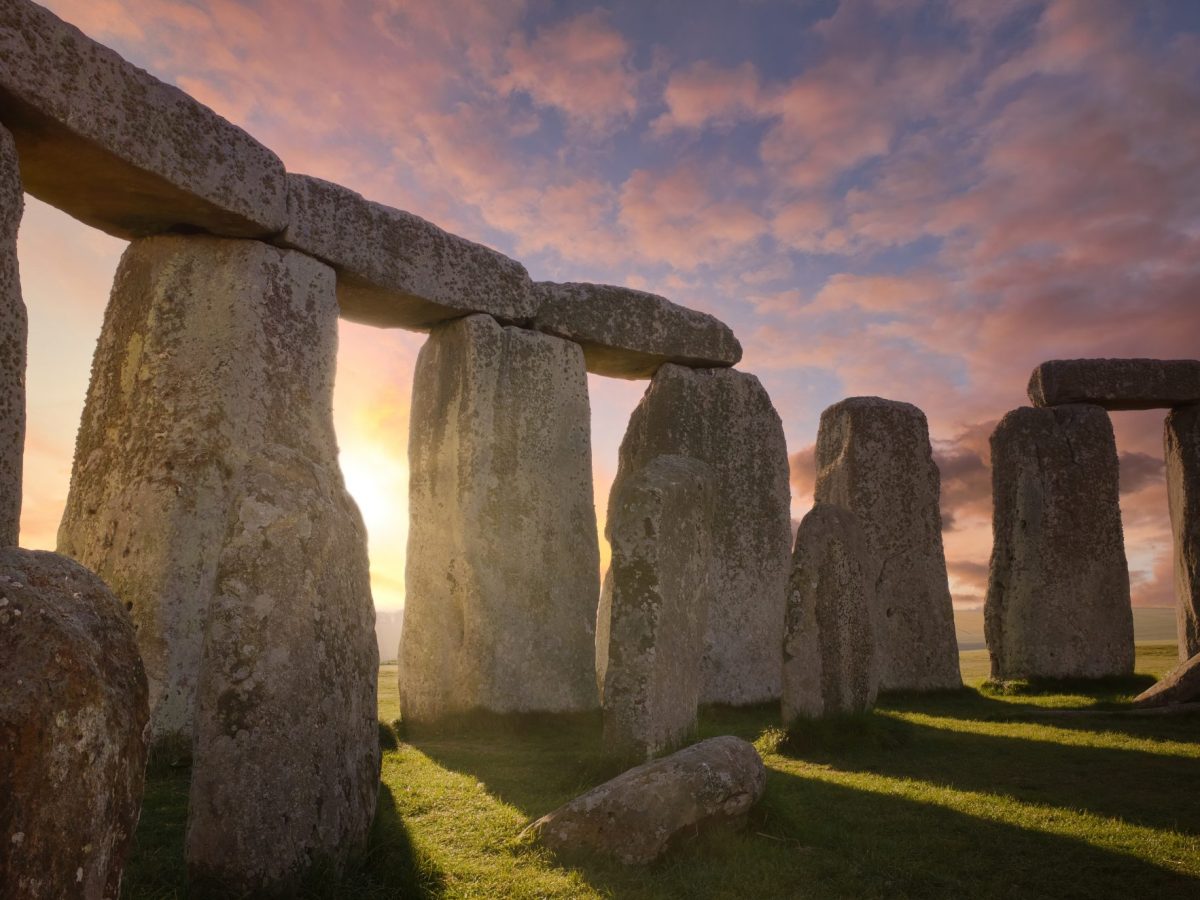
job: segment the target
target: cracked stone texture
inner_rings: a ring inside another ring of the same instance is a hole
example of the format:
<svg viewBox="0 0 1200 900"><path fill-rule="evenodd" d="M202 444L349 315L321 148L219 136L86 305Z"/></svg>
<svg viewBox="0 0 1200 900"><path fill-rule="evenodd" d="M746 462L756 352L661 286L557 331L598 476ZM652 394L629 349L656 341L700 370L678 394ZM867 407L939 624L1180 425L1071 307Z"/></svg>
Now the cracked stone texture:
<svg viewBox="0 0 1200 900"><path fill-rule="evenodd" d="M782 719L786 727L801 717L811 718L869 710L874 704L878 693L879 671L874 625L875 605L874 564L869 552L866 537L853 513L828 503L818 503L802 520L797 531L789 589L783 655Z"/></svg>
<svg viewBox="0 0 1200 900"><path fill-rule="evenodd" d="M649 863L666 853L677 840L694 837L699 829L740 825L751 808L762 797L766 784L766 769L753 745L732 735L711 738L629 770L578 797L530 825L525 832L560 854L602 854L628 865Z"/></svg>
<svg viewBox="0 0 1200 900"><path fill-rule="evenodd" d="M780 698L782 639L791 543L789 470L782 424L758 378L731 368L693 369L667 363L660 368L633 414L621 445L618 471L609 500L619 495L621 482L660 454L687 456L707 464L714 472L715 486L710 600L704 652L701 702L742 705Z"/></svg>
<svg viewBox="0 0 1200 900"><path fill-rule="evenodd" d="M17 139L26 191L80 220L119 237L132 238L188 227L228 236L266 236L285 227L287 212L283 162L243 131L175 87L163 83L36 4L23 0L7 0L0 4L0 118Z"/></svg>
<svg viewBox="0 0 1200 900"><path fill-rule="evenodd" d="M333 270L301 254L246 240L167 236L134 241L121 259L95 358L58 547L103 574L132 612L149 679L154 736L179 733L194 744L187 854L193 876L236 890L262 890L287 881L315 856L339 860L364 840L373 812L379 765L375 693L377 658L364 529L340 476L331 410L338 327Z"/></svg>
<svg viewBox="0 0 1200 900"><path fill-rule="evenodd" d="M25 393L27 332L26 310L22 297L16 243L23 210L23 192L15 146L9 132L0 126L0 424L0 547L18 544L22 493L23 456L26 414Z"/></svg>
<svg viewBox="0 0 1200 900"><path fill-rule="evenodd" d="M922 411L910 404L874 397L850 397L822 412L817 440L815 502L837 505L854 513L864 533L875 568L875 625L881 690L929 690L960 687L961 678L941 530L939 472L933 460L926 419Z"/></svg>
<svg viewBox="0 0 1200 900"><path fill-rule="evenodd" d="M589 401L582 349L571 342L514 327L504 327L488 316L475 315L436 327L420 352L414 377L409 450L410 480L410 523L406 575L407 598L399 656L400 705L406 720L428 720L477 708L498 712L582 710L598 707L594 665L594 626L599 588L599 553L592 485Z"/></svg>
<svg viewBox="0 0 1200 900"><path fill-rule="evenodd" d="M415 215L364 199L352 190L308 175L287 175L289 224L277 241L280 245L301 250L333 266L338 274L338 299L343 317L366 324L426 331L440 322L473 313L485 313L508 322L528 322L535 313L533 286L523 265L491 249L449 233Z"/></svg>
<svg viewBox="0 0 1200 900"><path fill-rule="evenodd" d="M734 366L742 357L742 348L730 328L712 316L680 306L658 295L622 287L598 284L537 282L535 288L540 304L533 327L538 330L574 341L583 346L588 372L625 379L650 378L664 362L696 367Z"/></svg>
<svg viewBox="0 0 1200 900"><path fill-rule="evenodd" d="M1046 408L1021 407L1006 414L991 437L994 541L985 614L985 634L991 657L993 679L1102 677L1133 672L1134 640L1129 581L1118 498L1118 457L1108 412L1098 406L1078 404Z"/></svg>
<svg viewBox="0 0 1200 900"><path fill-rule="evenodd" d="M116 898L140 814L147 747L147 686L130 618L120 602L95 574L57 553L0 548L0 730L0 896L36 900Z"/></svg>
<svg viewBox="0 0 1200 900"><path fill-rule="evenodd" d="M1173 409L1167 416L1164 432L1164 442L1169 509L1174 539L1174 562L1180 660L1184 661L1200 652L1200 406Z"/></svg>
<svg viewBox="0 0 1200 900"><path fill-rule="evenodd" d="M647 758L694 737L701 684L701 663L707 614L714 485L713 473L707 465L681 456L660 456L622 482L620 497L614 497L606 534L613 550L597 616L597 680L602 690L604 745L614 755Z"/></svg>
<svg viewBox="0 0 1200 900"><path fill-rule="evenodd" d="M1146 708L1196 702L1200 700L1200 652L1185 660L1179 665L1166 674L1156 683L1136 697L1132 702L1135 707Z"/></svg>
<svg viewBox="0 0 1200 900"><path fill-rule="evenodd" d="M1200 403L1200 360L1112 359L1078 359L1074 360L1053 360L1041 364L1033 371L1028 388L1029 397L1035 408L1078 403L1096 404L1109 410L1138 410L1172 407L1185 404Z"/></svg>

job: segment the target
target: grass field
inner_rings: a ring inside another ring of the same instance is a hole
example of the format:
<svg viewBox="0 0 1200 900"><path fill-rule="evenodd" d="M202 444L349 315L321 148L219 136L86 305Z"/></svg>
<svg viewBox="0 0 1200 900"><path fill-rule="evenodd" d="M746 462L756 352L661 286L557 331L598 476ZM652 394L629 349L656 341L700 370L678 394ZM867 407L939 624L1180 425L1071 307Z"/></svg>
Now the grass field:
<svg viewBox="0 0 1200 900"><path fill-rule="evenodd" d="M961 657L968 689L947 694L886 696L873 714L813 724L788 738L775 729L776 709L705 709L701 721L702 736L734 733L756 742L770 771L766 795L742 832L703 835L654 866L631 870L600 862L570 868L516 837L526 823L617 772L598 752L599 717L476 718L441 733L413 733L384 753L379 811L367 855L345 877L313 882L308 897L506 897L755 898L1198 898L1200 889L1200 716L1129 717L1117 712L1130 696L1176 663L1173 644L1143 644L1138 646L1138 677L1111 684L1004 695L980 687L987 673L986 651L966 651ZM181 861L188 772L158 768L152 774L124 896L132 898L186 898ZM395 668L381 669L380 717L388 722L396 718Z"/></svg>

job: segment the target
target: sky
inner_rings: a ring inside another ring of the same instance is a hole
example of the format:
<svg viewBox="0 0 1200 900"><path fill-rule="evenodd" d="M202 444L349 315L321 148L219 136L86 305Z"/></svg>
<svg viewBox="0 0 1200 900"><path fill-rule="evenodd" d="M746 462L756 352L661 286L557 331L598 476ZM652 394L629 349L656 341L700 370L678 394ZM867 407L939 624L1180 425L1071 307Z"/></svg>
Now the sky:
<svg viewBox="0 0 1200 900"><path fill-rule="evenodd" d="M790 454L794 519L812 506L813 446L821 410L847 396L876 395L914 403L926 412L942 478L943 534L956 607L982 604L991 544L988 436L1003 413L1023 404L1030 370L1045 359L1097 356L1196 357L1200 326L1200 4L1187 0L676 0L566 3L508 0L45 0L44 5L163 80L176 84L277 152L289 170L333 180L520 259L537 280L584 280L631 285L711 313L732 326L746 350L740 368L760 377L782 418ZM18 248L30 330L23 546L53 548L94 346L116 263L125 245L28 197ZM407 526L407 439L412 371L423 335L342 323L334 412L346 480L367 520L377 609L401 607ZM1170 534L1162 465L1162 412L1113 414L1121 463L1121 500L1135 605L1173 605ZM626 423L646 384L590 377L596 501L602 517Z"/></svg>

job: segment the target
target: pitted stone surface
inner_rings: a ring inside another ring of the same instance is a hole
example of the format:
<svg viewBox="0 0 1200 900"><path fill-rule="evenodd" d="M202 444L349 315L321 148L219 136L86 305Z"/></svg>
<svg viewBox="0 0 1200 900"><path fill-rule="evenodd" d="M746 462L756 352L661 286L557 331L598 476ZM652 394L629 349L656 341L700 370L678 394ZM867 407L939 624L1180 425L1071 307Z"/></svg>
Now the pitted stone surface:
<svg viewBox="0 0 1200 900"><path fill-rule="evenodd" d="M782 719L787 726L798 718L860 712L872 708L878 692L879 672L874 629L875 602L873 574L876 569L868 551L866 537L853 513L827 503L819 503L800 521L792 561L784 641L782 703Z"/></svg>
<svg viewBox="0 0 1200 900"><path fill-rule="evenodd" d="M281 230L286 222L286 190L283 165L275 155L244 132L181 91L154 78L29 0L6 0L0 6L0 118L17 139L26 191L88 224L123 238L144 236L188 226L228 236L262 236Z"/></svg>
<svg viewBox="0 0 1200 900"><path fill-rule="evenodd" d="M621 482L660 454L687 456L708 464L715 476L712 571L703 668L702 703L750 704L779 698L782 640L791 541L789 472L785 440L780 420L757 377L729 368L693 369L666 363L657 372L630 421L620 449L619 467L610 499L619 495Z"/></svg>
<svg viewBox="0 0 1200 900"><path fill-rule="evenodd" d="M473 313L487 313L500 320L520 322L531 319L535 311L534 288L523 265L491 249L446 232L416 215L368 201L350 189L309 176L288 174L289 225L277 241L327 262L338 271L338 299L343 317L371 325L427 330L439 322Z"/></svg>
<svg viewBox="0 0 1200 900"><path fill-rule="evenodd" d="M1158 682L1134 698L1133 706L1144 708L1189 703L1200 701L1200 653L1194 655L1163 676Z"/></svg>
<svg viewBox="0 0 1200 900"><path fill-rule="evenodd" d="M816 502L837 505L854 513L867 539L868 550L875 564L876 632L881 690L925 690L960 687L961 679L941 531L939 473L933 460L926 419L920 409L910 404L873 397L853 397L827 408L821 416L816 451Z"/></svg>
<svg viewBox="0 0 1200 900"><path fill-rule="evenodd" d="M1095 677L1126 674L1133 671L1134 642L1129 580L1118 497L1118 458L1109 415L1099 406L1078 404L1051 408L1020 408L1005 415L991 437L994 506L993 521L994 542L985 612L985 633L992 661L992 677L999 679Z"/></svg>
<svg viewBox="0 0 1200 900"><path fill-rule="evenodd" d="M65 556L13 548L0 549L0 753L0 896L25 900L59 900L63 898L116 898L140 813L147 748L147 686L130 618L113 593L93 574Z"/></svg>
<svg viewBox="0 0 1200 900"><path fill-rule="evenodd" d="M334 272L316 260L253 241L163 236L132 242L121 261L96 354L59 541L60 550L101 571L131 610L150 681L154 734L195 736L187 852L190 871L232 890L263 890L286 881L316 856L336 862L365 839L377 791L376 650L363 525L340 480L331 411L337 332Z"/></svg>
<svg viewBox="0 0 1200 900"><path fill-rule="evenodd" d="M25 397L27 318L21 291L16 241L23 210L23 192L15 147L10 133L0 126L0 547L16 545L18 541L22 495L23 456L26 412Z"/></svg>
<svg viewBox="0 0 1200 900"><path fill-rule="evenodd" d="M662 364L668 362L695 367L733 366L742 358L742 348L731 330L713 316L680 306L660 296L627 288L601 284L540 282L535 285L540 305L533 325L537 330L575 341L583 346L589 372L606 376L630 379L650 378Z"/></svg>
<svg viewBox="0 0 1200 900"><path fill-rule="evenodd" d="M674 839L708 827L738 825L766 790L766 769L753 745L737 737L726 736L709 739L630 770L580 796L538 820L525 831L560 853L591 853L612 857L625 864L646 864L666 853Z"/></svg>
<svg viewBox="0 0 1200 900"><path fill-rule="evenodd" d="M599 585L599 554L592 485L589 402L582 351L575 343L501 324L479 314L436 327L420 353L414 378L409 451L410 479L410 524L406 576L406 603L399 659L400 705L405 719L424 720L476 708L499 712L580 710L598 706L594 667L594 626Z"/></svg>
<svg viewBox="0 0 1200 900"><path fill-rule="evenodd" d="M1185 407L1172 411L1166 418L1164 437L1168 501L1174 539L1174 561L1178 627L1179 651L1181 661L1200 653L1200 407Z"/></svg>
<svg viewBox="0 0 1200 900"><path fill-rule="evenodd" d="M1054 360L1043 363L1033 371L1027 393L1034 406L1043 407L1077 403L1095 404L1110 410L1140 410L1200 403L1200 360L1112 359L1078 359L1074 360Z"/></svg>
<svg viewBox="0 0 1200 900"><path fill-rule="evenodd" d="M649 757L694 735L701 684L701 669L707 613L714 484L712 470L701 462L683 457L661 456L623 481L605 529L613 552L597 617L597 679L602 689L604 747L612 754Z"/></svg>

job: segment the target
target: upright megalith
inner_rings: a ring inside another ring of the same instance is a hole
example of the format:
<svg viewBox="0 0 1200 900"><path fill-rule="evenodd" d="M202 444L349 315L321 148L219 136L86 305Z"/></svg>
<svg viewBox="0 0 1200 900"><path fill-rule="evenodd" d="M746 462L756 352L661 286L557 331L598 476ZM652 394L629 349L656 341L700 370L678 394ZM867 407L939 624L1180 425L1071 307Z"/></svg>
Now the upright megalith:
<svg viewBox="0 0 1200 900"><path fill-rule="evenodd" d="M1169 510L1174 540L1174 560L1180 661L1184 661L1200 653L1200 406L1187 406L1172 410L1166 418L1164 438Z"/></svg>
<svg viewBox="0 0 1200 900"><path fill-rule="evenodd" d="M122 257L99 343L77 444L71 489L59 536L60 549L99 571L131 610L149 677L154 735L180 734L194 745L186 855L194 877L232 891L265 891L288 881L314 860L336 863L366 839L378 783L376 685L377 655L363 526L339 474L331 410L338 326L333 270L301 254L245 240L174 236L136 240Z"/></svg>
<svg viewBox="0 0 1200 900"><path fill-rule="evenodd" d="M147 749L147 687L131 621L124 607L98 577L73 561L49 552L0 548L0 762L0 897L40 900L117 898L139 817Z"/></svg>
<svg viewBox="0 0 1200 900"><path fill-rule="evenodd" d="M854 513L865 534L875 570L871 577L875 587L875 624L882 690L924 690L954 688L962 684L941 531L940 477L933 459L926 418L920 409L910 404L873 397L852 397L831 406L822 413L816 447L817 480L814 494L816 502L837 505Z"/></svg>
<svg viewBox="0 0 1200 900"><path fill-rule="evenodd" d="M694 733L701 688L701 665L709 601L708 592L714 483L711 470L701 462L683 457L660 456L622 482L620 494L613 497L605 531L613 550L597 617L597 678L602 688L605 748L615 754L646 758L682 742Z"/></svg>
<svg viewBox="0 0 1200 900"><path fill-rule="evenodd" d="M802 520L797 531L788 596L783 655L782 716L785 726L800 718L859 712L872 708L878 692L879 672L875 633L875 565L868 550L867 539L853 513L828 503L818 503Z"/></svg>
<svg viewBox="0 0 1200 900"><path fill-rule="evenodd" d="M704 656L701 703L745 704L777 699L780 693L781 646L791 538L788 460L782 424L758 378L731 368L694 369L666 363L660 367L631 419L620 449L619 467L611 497L620 497L622 483L660 454L694 457L712 468L715 484L710 597Z"/></svg>
<svg viewBox="0 0 1200 900"><path fill-rule="evenodd" d="M18 541L22 494L22 481L25 422L25 380L27 333L27 319L21 291L16 246L17 234L23 211L23 192L15 146L10 133L0 126L0 547L15 545Z"/></svg>
<svg viewBox="0 0 1200 900"><path fill-rule="evenodd" d="M400 706L405 719L424 720L477 708L497 712L581 710L598 706L594 669L594 622L599 585L599 553L593 502L588 391L582 350L572 342L501 324L486 315L473 315L434 328L419 355L413 385L410 438L410 523L406 576L406 605L399 659Z"/></svg>
<svg viewBox="0 0 1200 900"><path fill-rule="evenodd" d="M1135 656L1129 581L1119 504L1118 458L1109 415L1097 405L1078 404L1045 408L1020 407L1004 416L991 438L994 505L993 518L994 542L985 612L985 634L992 661L992 677L999 679L1098 677L1131 673Z"/></svg>

